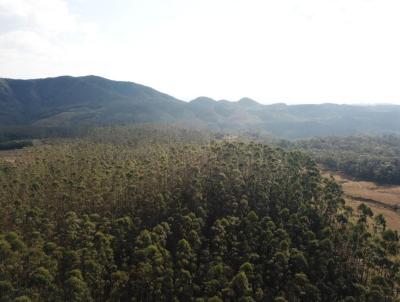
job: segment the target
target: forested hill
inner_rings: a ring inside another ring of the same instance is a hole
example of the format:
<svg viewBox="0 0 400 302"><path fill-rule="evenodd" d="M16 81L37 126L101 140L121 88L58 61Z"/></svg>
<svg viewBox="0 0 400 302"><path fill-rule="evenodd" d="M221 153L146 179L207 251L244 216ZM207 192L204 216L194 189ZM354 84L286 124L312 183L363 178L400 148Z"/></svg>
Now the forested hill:
<svg viewBox="0 0 400 302"><path fill-rule="evenodd" d="M389 105L373 106L357 106L330 104L289 106L284 104L263 105L246 97L235 103L224 100L218 101L205 97L201 97L187 103L148 87L133 83L113 81L96 76L76 77L62 76L64 77L30 80L0 79L0 127L22 125L41 127L69 127L73 125L90 125L149 122L177 123L221 131L254 130L289 139L331 135L346 135L362 133L400 133L400 106Z"/></svg>
<svg viewBox="0 0 400 302"><path fill-rule="evenodd" d="M95 76L78 77L62 76L63 77L29 80L0 79L0 125L10 126L25 124L39 126L70 126L78 123L89 124L128 122L171 122L193 117L184 102L145 86L129 82L118 82Z"/></svg>

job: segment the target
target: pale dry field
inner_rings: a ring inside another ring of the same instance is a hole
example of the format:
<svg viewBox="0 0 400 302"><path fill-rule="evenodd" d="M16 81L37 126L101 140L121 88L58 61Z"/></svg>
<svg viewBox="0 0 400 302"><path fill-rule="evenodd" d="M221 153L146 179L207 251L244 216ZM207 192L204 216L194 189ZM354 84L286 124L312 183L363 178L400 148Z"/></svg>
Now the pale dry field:
<svg viewBox="0 0 400 302"><path fill-rule="evenodd" d="M17 159L17 158L21 157L22 153L25 150L8 150L6 151L0 151L0 160L2 160L8 162L14 163Z"/></svg>
<svg viewBox="0 0 400 302"><path fill-rule="evenodd" d="M382 202L388 205L394 206L400 206L400 186L395 186L391 185L386 186L378 185L372 182L362 181L356 181L350 180L338 175L334 175L335 179L342 184L343 190L348 194L354 197L362 197Z"/></svg>
<svg viewBox="0 0 400 302"><path fill-rule="evenodd" d="M347 204L356 210L361 203L365 203L371 208L375 215L380 214L384 215L388 227L400 231L400 186L385 186L376 184L372 182L352 180L342 176L334 174L333 176L337 182L341 184L345 195L345 199ZM324 174L329 176L329 173Z"/></svg>
<svg viewBox="0 0 400 302"><path fill-rule="evenodd" d="M11 163L14 163L19 160L24 160L24 161L33 159L32 158L33 153L32 151L34 147L29 147L20 149L12 150L0 150L0 162L3 161Z"/></svg>

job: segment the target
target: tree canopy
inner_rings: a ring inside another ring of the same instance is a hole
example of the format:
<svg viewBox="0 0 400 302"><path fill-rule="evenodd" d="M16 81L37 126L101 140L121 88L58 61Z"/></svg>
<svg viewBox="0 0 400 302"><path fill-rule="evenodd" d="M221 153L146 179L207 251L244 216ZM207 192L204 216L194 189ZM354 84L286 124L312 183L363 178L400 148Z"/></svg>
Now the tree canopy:
<svg viewBox="0 0 400 302"><path fill-rule="evenodd" d="M234 142L212 142L192 132L189 140L178 130L161 140L144 137L140 128L127 135L121 134L98 136L63 141L34 147L14 163L0 162L0 301L272 301L398 301L400 275L398 255L399 233L386 228L383 217L373 219L373 214L366 205L353 213L344 203L340 186L332 179L322 177L315 163L309 156L297 151L286 151L263 144ZM159 136L159 130L152 130L154 137Z"/></svg>

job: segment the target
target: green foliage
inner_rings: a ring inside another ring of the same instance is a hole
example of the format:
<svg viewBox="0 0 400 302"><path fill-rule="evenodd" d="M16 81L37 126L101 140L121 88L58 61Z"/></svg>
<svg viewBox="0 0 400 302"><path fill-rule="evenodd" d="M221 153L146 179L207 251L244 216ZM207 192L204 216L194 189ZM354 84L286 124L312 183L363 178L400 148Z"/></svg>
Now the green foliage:
<svg viewBox="0 0 400 302"><path fill-rule="evenodd" d="M14 299L14 302L30 302L32 301L28 296L24 295L25 296L20 296Z"/></svg>
<svg viewBox="0 0 400 302"><path fill-rule="evenodd" d="M373 230L368 227L366 217L371 217L370 209L362 205L356 218L344 208L340 187L331 179L323 179L311 158L299 152L288 152L257 143L205 142L195 135L185 144L186 137L178 130L171 137L157 138L162 133L154 128L143 130L146 134L155 131L154 137L146 138L124 128L133 137L131 141L115 129L106 130L103 139L98 132L86 138L35 147L24 157L3 169L0 178L0 301L225 301L386 301L398 299L400 273L398 233L386 228L383 220L377 216Z"/></svg>
<svg viewBox="0 0 400 302"><path fill-rule="evenodd" d="M395 135L385 135L383 136L360 136L338 137L315 138L310 140L300 141L290 146L292 148L298 148L310 154L316 161L332 171L337 171L358 179L362 179L385 184L400 184L400 137Z"/></svg>

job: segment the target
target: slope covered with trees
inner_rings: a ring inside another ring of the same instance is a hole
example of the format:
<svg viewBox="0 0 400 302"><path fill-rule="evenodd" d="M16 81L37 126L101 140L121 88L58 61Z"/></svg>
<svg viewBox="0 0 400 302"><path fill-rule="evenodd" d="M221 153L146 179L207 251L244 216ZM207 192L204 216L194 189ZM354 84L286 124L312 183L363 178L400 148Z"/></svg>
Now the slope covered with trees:
<svg viewBox="0 0 400 302"><path fill-rule="evenodd" d="M75 125L101 125L154 122L161 123L176 123L219 131L256 131L287 139L309 138L315 136L340 135L350 135L362 133L395 133L400 134L400 106L391 105L369 106L358 106L331 104L309 105L289 105L281 104L263 105L246 97L236 102L223 100L217 101L203 96L188 103L145 86L130 82L114 81L95 76L75 77L63 76L54 78L26 80L0 79L0 138L3 131L10 131L9 127L19 126L21 131L23 125L28 133L58 131L63 133Z"/></svg>
<svg viewBox="0 0 400 302"><path fill-rule="evenodd" d="M38 127L69 127L79 124L90 124L94 125L114 123L135 122L172 122L194 117L185 107L185 103L170 96L145 86L129 82L113 81L95 76L75 77L63 76L54 78L26 80L0 79L0 126L31 125Z"/></svg>
<svg viewBox="0 0 400 302"><path fill-rule="evenodd" d="M400 136L386 135L384 136L362 136L336 137L316 138L298 142L293 145L289 144L291 147L298 148L308 153L318 162L330 170L341 172L349 176L359 179L367 180L385 184L400 184Z"/></svg>
<svg viewBox="0 0 400 302"><path fill-rule="evenodd" d="M151 129L121 130L110 129L92 133L88 138L63 141L26 150L25 156L13 163L1 162L0 170L0 301L268 301L397 301L399 287L398 234L385 228L385 221L379 216L370 227L372 213L363 205L355 215L344 206L340 187L331 179L323 179L312 159L298 152L288 152L257 143L210 142L206 134L174 129Z"/></svg>

